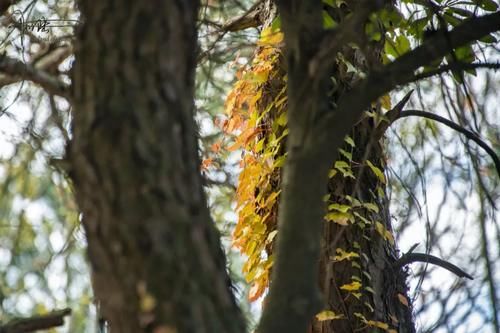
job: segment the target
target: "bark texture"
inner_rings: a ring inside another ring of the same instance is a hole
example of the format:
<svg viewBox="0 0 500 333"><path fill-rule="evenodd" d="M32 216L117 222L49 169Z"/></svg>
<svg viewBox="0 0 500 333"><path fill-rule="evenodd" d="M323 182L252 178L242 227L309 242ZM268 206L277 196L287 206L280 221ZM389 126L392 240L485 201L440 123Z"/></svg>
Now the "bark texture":
<svg viewBox="0 0 500 333"><path fill-rule="evenodd" d="M112 332L128 333L149 332L244 332L244 322L233 297L218 234L210 217L201 183L196 131L193 114L194 69L196 64L197 38L195 26L198 4L196 0L136 1L127 0L93 1L81 0L79 4L84 24L79 31L74 72L74 137L68 150L70 170L88 241L88 252L92 270L94 292Z"/></svg>
<svg viewBox="0 0 500 333"><path fill-rule="evenodd" d="M322 134L314 131L314 122L320 119L323 112L335 112L337 101L345 95L359 78L340 60L328 69L332 84L308 80L310 55L318 51L315 38L319 35L322 28L310 23L312 13L317 12L313 5L283 4L282 8L288 6L281 21L287 21L286 15L294 15L289 27L285 27L288 62L276 67L288 67L288 106L290 135L287 142L288 159L284 175L276 175L275 183L284 185L279 214L278 259L271 283L271 291L260 328L261 332L278 332L293 327L293 332L327 333L340 332L375 331L382 327L400 332L414 332L410 301L407 296L406 273L400 269L393 269L392 264L397 258L397 248L381 235L381 226L388 232L392 233L388 202L385 196L385 185L365 164L366 159L380 170L384 171L384 149L375 130L376 126L372 118L362 117L349 132L356 146L352 149L352 170L357 179L346 177L339 172L327 183L317 176L329 168L315 137ZM353 206L353 199L363 203L372 203L376 208L356 210L361 216L344 226L333 222L307 223L303 221L323 220L324 209L317 206L320 201L317 197L329 193L329 203ZM380 64L380 42L364 46L362 50L345 45L339 49L343 58L358 70L367 72L369 68ZM331 310L344 318L319 322L314 320L308 328L299 327L303 317L311 317L321 309L317 302L317 289L308 283L315 277L324 302L323 309ZM342 24L357 5L354 1L337 9L326 8L337 23ZM336 261L337 249L358 254L358 259ZM272 319L280 316L283 311L294 315L296 323L282 322ZM354 281L360 282L363 287L353 292L342 290L341 286L350 284ZM334 144L328 152L337 161L342 159ZM297 257L311 257L309 264L303 267ZM298 233L289 232L290 228L308 228L309 230ZM274 253L276 246L267 246L268 255ZM276 96L265 96L261 100L274 101ZM290 246L285 248L284 244L297 244L292 254ZM312 230L318 226L322 228L321 241L317 237L321 230ZM352 148L347 143L342 148L349 152ZM316 251L320 253L319 261L313 257ZM273 228L275 223L267 221L268 228ZM301 25L313 28L300 31ZM272 93L280 89L267 89ZM264 111L268 105L261 105Z"/></svg>

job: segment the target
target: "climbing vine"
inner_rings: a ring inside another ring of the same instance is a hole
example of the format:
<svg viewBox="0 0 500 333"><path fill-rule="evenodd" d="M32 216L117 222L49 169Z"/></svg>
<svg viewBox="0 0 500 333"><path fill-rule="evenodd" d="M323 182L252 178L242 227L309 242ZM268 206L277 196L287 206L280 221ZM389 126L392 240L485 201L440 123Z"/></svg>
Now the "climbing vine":
<svg viewBox="0 0 500 333"><path fill-rule="evenodd" d="M269 275L273 260L271 252L273 241L276 235L277 205L280 194L279 190L280 174L285 159L284 140L288 132L286 113L286 77L284 71L280 66L282 54L279 46L282 42L283 34L275 27L268 27L262 31L259 43L259 49L251 65L240 70L238 80L227 98L225 108L229 119L223 123L223 128L226 133L236 133L234 143L226 149L230 150L243 149L243 156L241 162L242 170L240 174L236 197L239 219L233 235L235 244L248 258L243 268L247 281L252 283L249 299L254 300L261 296L269 284Z"/></svg>
<svg viewBox="0 0 500 333"><path fill-rule="evenodd" d="M287 115L286 74L283 63L282 49L283 35L280 30L278 17L269 27L263 29L258 42L258 47L252 63L240 69L237 75L238 79L226 100L225 107L227 118L221 125L225 133L233 136L233 142L225 149L229 151L242 150L241 170L236 196L238 219L233 235L233 243L248 258L243 268L246 280L251 284L249 298L251 302L262 296L269 285L274 256L273 245L279 235L277 231L277 217L281 183L281 171L286 158ZM393 259L397 257L393 235L389 220L385 196L386 181L381 139L377 130L389 121L387 116L392 107L390 95L386 95L375 101L346 139L329 174L328 194L324 198L327 209L324 217L327 228L334 224L336 233L342 235L342 230L349 228L351 234L362 235L355 240L347 239L343 241L329 239L323 240L327 244L336 244L335 248L326 248L328 263L340 267L340 271L350 271L349 276L343 276L337 291L342 295L343 306L326 309L315 316L318 321L350 319L357 318L358 329L376 328L395 333L398 325L397 307L390 305L389 316L382 321L369 319L368 315L375 317L375 309L383 303L371 286L373 278L369 269L370 263L378 260L373 244L382 242L381 248L387 249ZM411 49L411 45L424 39L422 31L434 29L434 25L457 25L456 16L471 17L473 12L443 5L439 10L428 10L421 15L407 20L395 8L383 10L370 18L365 31L381 63L388 63ZM366 74L368 63L374 59L364 59L358 47L351 46L341 54L336 55L336 66L332 76L331 101L334 106L337 97L350 88L351 84ZM387 290L387 299L395 300L399 307L409 307L405 286L395 275L392 285L397 287L393 290ZM472 46L468 45L423 70L432 70L445 61L474 61ZM324 29L336 28L339 18L327 8L339 9L345 1L324 1L326 9L323 13ZM484 7L492 6L489 1L483 1ZM350 303L348 311L345 303ZM459 81L461 76L454 75ZM488 42L494 37L488 36Z"/></svg>

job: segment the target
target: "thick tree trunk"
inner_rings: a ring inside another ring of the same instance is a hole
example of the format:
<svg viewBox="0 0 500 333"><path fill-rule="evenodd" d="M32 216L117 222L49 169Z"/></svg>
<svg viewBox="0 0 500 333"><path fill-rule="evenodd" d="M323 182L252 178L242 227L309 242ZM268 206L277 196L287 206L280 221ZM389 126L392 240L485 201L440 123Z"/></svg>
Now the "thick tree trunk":
<svg viewBox="0 0 500 333"><path fill-rule="evenodd" d="M218 233L210 217L202 188L193 111L193 87L197 42L195 24L199 2L194 0L137 1L123 0L94 2L81 0L79 4L84 23L78 36L74 77L75 99L73 128L74 138L68 150L68 158L71 164L70 173L82 215L82 222L86 232L95 294L112 332L120 333L155 332L244 332L244 322L231 292Z"/></svg>

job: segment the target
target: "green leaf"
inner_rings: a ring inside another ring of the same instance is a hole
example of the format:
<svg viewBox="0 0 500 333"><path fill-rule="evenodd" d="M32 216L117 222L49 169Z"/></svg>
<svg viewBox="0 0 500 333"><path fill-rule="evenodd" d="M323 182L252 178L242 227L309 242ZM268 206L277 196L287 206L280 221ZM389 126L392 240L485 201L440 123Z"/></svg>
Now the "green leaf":
<svg viewBox="0 0 500 333"><path fill-rule="evenodd" d="M410 44L410 43L407 37L403 35L399 35L393 40L387 39L385 44L384 47L385 52L390 55L396 58L407 52L411 49Z"/></svg>
<svg viewBox="0 0 500 333"><path fill-rule="evenodd" d="M370 203L364 203L361 205L367 209L372 211L376 213L380 212L379 211L379 209L376 204Z"/></svg>
<svg viewBox="0 0 500 333"><path fill-rule="evenodd" d="M326 29L331 29L335 28L338 24L333 19L325 10L322 11L323 21L323 27Z"/></svg>
<svg viewBox="0 0 500 333"><path fill-rule="evenodd" d="M276 122L281 126L285 126L287 123L287 114L288 113L284 112L277 118Z"/></svg>
<svg viewBox="0 0 500 333"><path fill-rule="evenodd" d="M494 36L490 34L491 35L488 35L478 40L484 43L489 43L487 44L496 43L497 41L497 40Z"/></svg>
<svg viewBox="0 0 500 333"><path fill-rule="evenodd" d="M496 11L498 7L498 5L495 1L491 0L478 0L478 5L483 9L487 11Z"/></svg>
<svg viewBox="0 0 500 333"><path fill-rule="evenodd" d="M347 213L351 208L351 206L347 205L338 204L336 203L332 203L334 204L330 204L328 207L329 210L335 210L343 213Z"/></svg>
<svg viewBox="0 0 500 333"><path fill-rule="evenodd" d="M381 182L385 184L386 182L385 177L383 173L379 168L375 166L368 160L366 162L367 164L380 181Z"/></svg>
<svg viewBox="0 0 500 333"><path fill-rule="evenodd" d="M272 21L271 27L271 31L276 32L274 31L279 31L281 28L281 18L282 17L278 16Z"/></svg>
<svg viewBox="0 0 500 333"><path fill-rule="evenodd" d="M353 139L349 136L346 136L344 139L344 141L350 145L351 147L355 147L355 143Z"/></svg>
<svg viewBox="0 0 500 333"><path fill-rule="evenodd" d="M340 154L347 158L347 160L352 161L352 153L348 152L343 149L339 149Z"/></svg>
<svg viewBox="0 0 500 333"><path fill-rule="evenodd" d="M455 27L461 24L462 22L462 20L454 16L451 11L447 10L444 14L443 17L445 21L454 27Z"/></svg>

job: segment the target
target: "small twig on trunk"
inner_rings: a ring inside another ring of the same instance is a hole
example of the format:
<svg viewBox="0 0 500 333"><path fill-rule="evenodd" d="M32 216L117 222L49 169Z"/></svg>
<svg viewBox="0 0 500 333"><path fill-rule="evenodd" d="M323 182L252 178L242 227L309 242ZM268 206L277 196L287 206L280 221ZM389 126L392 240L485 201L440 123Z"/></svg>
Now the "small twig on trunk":
<svg viewBox="0 0 500 333"><path fill-rule="evenodd" d="M409 252L411 253L407 253L395 262L393 264L393 268L397 269L414 262L421 262L433 264L441 267L453 273L461 278L465 277L469 279L473 280L473 277L458 267L454 265L449 262L434 256L428 254L420 253L413 253Z"/></svg>
<svg viewBox="0 0 500 333"><path fill-rule="evenodd" d="M71 309L67 308L61 310L55 311L45 315L35 316L28 318L17 318L12 320L4 325L0 325L0 333L21 333L36 332L34 331L49 329L55 327L64 325L64 317L71 313Z"/></svg>

